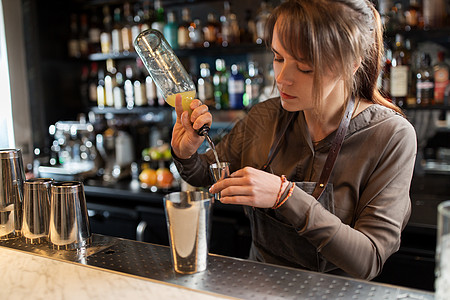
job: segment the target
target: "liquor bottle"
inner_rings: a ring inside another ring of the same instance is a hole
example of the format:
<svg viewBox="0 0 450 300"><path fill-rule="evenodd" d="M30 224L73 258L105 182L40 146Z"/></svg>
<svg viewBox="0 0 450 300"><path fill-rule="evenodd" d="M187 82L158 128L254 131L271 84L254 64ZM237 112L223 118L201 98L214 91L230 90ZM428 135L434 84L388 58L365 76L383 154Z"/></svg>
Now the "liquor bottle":
<svg viewBox="0 0 450 300"><path fill-rule="evenodd" d="M258 44L262 44L264 40L264 37L265 25L269 16L271 11L270 7L266 1L262 1L256 17L256 37L257 35L256 43Z"/></svg>
<svg viewBox="0 0 450 300"><path fill-rule="evenodd" d="M228 81L228 83L229 105L231 109L240 109L244 108L243 99L245 88L244 76L243 76L238 67L238 65L234 64L231 67L231 74Z"/></svg>
<svg viewBox="0 0 450 300"><path fill-rule="evenodd" d="M404 40L403 35L397 34L395 40L396 38L395 48L393 54L391 65L390 76L390 92L393 102L397 105L402 108L406 107L406 100L408 93L409 71L409 63L410 55L408 51L404 45Z"/></svg>
<svg viewBox="0 0 450 300"><path fill-rule="evenodd" d="M89 46L88 44L90 54L95 53L101 53L101 46L100 39L101 29L98 16L97 11L95 8L91 11L89 23L88 37L89 35Z"/></svg>
<svg viewBox="0 0 450 300"><path fill-rule="evenodd" d="M118 68L117 71L115 75L115 86L113 87L114 103L114 107L117 109L123 108L125 106L124 85L124 77L122 73Z"/></svg>
<svg viewBox="0 0 450 300"><path fill-rule="evenodd" d="M391 99L390 92L390 72L392 56L392 50L387 46L389 45L385 45L385 52L382 58L382 66L377 83L377 86L379 90L383 96L384 97L388 99Z"/></svg>
<svg viewBox="0 0 450 300"><path fill-rule="evenodd" d="M89 35L88 31L89 29L88 22L88 18L86 13L84 13L80 15L80 30L79 43L80 55L84 57L86 57L89 53Z"/></svg>
<svg viewBox="0 0 450 300"><path fill-rule="evenodd" d="M216 71L213 77L214 93L215 105L217 109L228 109L229 107L228 81L228 75L226 69L225 61L222 59L216 59L215 64Z"/></svg>
<svg viewBox="0 0 450 300"><path fill-rule="evenodd" d="M240 33L240 42L243 43L252 43L256 42L257 37L256 32L256 24L252 16L252 14L251 10L247 10L246 9L244 26L241 28Z"/></svg>
<svg viewBox="0 0 450 300"><path fill-rule="evenodd" d="M106 103L105 90L104 70L101 67L98 72L98 76L97 93L97 106L101 109L103 109L104 108Z"/></svg>
<svg viewBox="0 0 450 300"><path fill-rule="evenodd" d="M112 51L115 55L116 54L123 52L123 44L121 31L122 27L121 10L118 6L114 10L114 17L113 28L111 32L111 45Z"/></svg>
<svg viewBox="0 0 450 300"><path fill-rule="evenodd" d="M97 104L97 95L98 75L98 66L97 62L92 62L90 68L90 70L88 80L88 98L89 106L93 106Z"/></svg>
<svg viewBox="0 0 450 300"><path fill-rule="evenodd" d="M405 12L405 24L406 22L405 30L408 31L412 29L419 29L423 28L423 24L422 9L420 5L419 0L410 0L408 9Z"/></svg>
<svg viewBox="0 0 450 300"><path fill-rule="evenodd" d="M406 22L405 18L404 9L403 3L399 2L396 2L392 8L389 21L391 27L393 31L397 31L404 30Z"/></svg>
<svg viewBox="0 0 450 300"><path fill-rule="evenodd" d="M391 9L393 6L392 0L379 0L378 3L378 11L380 15L383 26L387 29L387 28L389 21L389 16Z"/></svg>
<svg viewBox="0 0 450 300"><path fill-rule="evenodd" d="M160 0L155 0L154 3L155 19L151 26L152 29L155 29L161 32L161 34L164 30L165 23L164 18L165 14L164 13L164 9Z"/></svg>
<svg viewBox="0 0 450 300"><path fill-rule="evenodd" d="M189 27L191 22L190 14L190 10L187 8L183 8L182 11L182 21L178 28L178 44L180 48L185 48L186 46L187 48L190 43L189 31Z"/></svg>
<svg viewBox="0 0 450 300"><path fill-rule="evenodd" d="M178 49L178 25L176 22L175 13L172 11L167 13L167 22L164 26L164 30L163 33L170 46L174 49Z"/></svg>
<svg viewBox="0 0 450 300"><path fill-rule="evenodd" d="M232 13L231 15L230 13L230 19L231 37L231 43L236 44L238 44L240 40L240 30L236 14Z"/></svg>
<svg viewBox="0 0 450 300"><path fill-rule="evenodd" d="M143 19L144 12L142 8L140 3L135 3L134 6L134 10L133 23L131 27L132 43L134 42L134 41L141 31L141 30ZM132 51L135 51L133 46L131 47Z"/></svg>
<svg viewBox="0 0 450 300"><path fill-rule="evenodd" d="M252 106L259 102L259 98L263 86L264 78L259 72L258 65L254 62L248 62L248 76L245 80L245 89L244 106Z"/></svg>
<svg viewBox="0 0 450 300"><path fill-rule="evenodd" d="M215 106L214 98L214 94L212 78L209 64L205 63L201 63L203 64L200 64L200 76L197 82L198 88L197 87L198 92L198 96L200 100L208 106L214 108Z"/></svg>
<svg viewBox="0 0 450 300"><path fill-rule="evenodd" d="M144 31L151 28L151 17L152 11L150 5L150 0L144 0L143 3L143 16L141 22L141 31Z"/></svg>
<svg viewBox="0 0 450 300"><path fill-rule="evenodd" d="M438 54L438 59L437 63L433 66L434 72L435 85L434 94L434 105L444 105L445 92L450 83L449 75L450 71L450 66L445 63L445 55L443 51L439 51Z"/></svg>
<svg viewBox="0 0 450 300"><path fill-rule="evenodd" d="M203 35L201 25L201 23L199 19L195 19L190 25L188 31L189 29L190 45L193 47L201 47L203 44L204 38L203 40Z"/></svg>
<svg viewBox="0 0 450 300"><path fill-rule="evenodd" d="M448 19L446 5L445 0L423 0L422 6L423 8L423 13L424 29L441 28L445 25L446 19Z"/></svg>
<svg viewBox="0 0 450 300"><path fill-rule="evenodd" d="M125 68L125 72L124 91L124 95L127 109L132 109L134 106L135 101L134 99L133 72L133 68L129 65L128 64Z"/></svg>
<svg viewBox="0 0 450 300"><path fill-rule="evenodd" d="M157 89L156 85L150 75L147 72L145 79L146 95L147 101L149 106L158 106L158 98Z"/></svg>
<svg viewBox="0 0 450 300"><path fill-rule="evenodd" d="M220 17L221 29L220 34L221 40L221 44L223 47L227 47L231 41L232 39L232 31L230 19L230 13L231 15L230 8L230 4L227 0L224 3L224 14Z"/></svg>
<svg viewBox="0 0 450 300"><path fill-rule="evenodd" d="M111 59L107 59L106 62L106 70L104 82L105 82L105 106L113 107L114 105L114 88L116 85L116 77L115 77L117 70L115 66L114 61Z"/></svg>
<svg viewBox="0 0 450 300"><path fill-rule="evenodd" d="M145 76L143 72L144 71L142 67L143 65L142 61L138 58L136 59L137 66L135 75L133 83L134 90L135 106L147 106L148 104L146 95L145 82Z"/></svg>
<svg viewBox="0 0 450 300"><path fill-rule="evenodd" d="M79 58L81 56L80 49L78 34L78 30L77 15L73 13L70 17L70 34L68 42L68 53L69 57Z"/></svg>
<svg viewBox="0 0 450 300"><path fill-rule="evenodd" d="M112 22L109 7L108 5L104 5L103 8L103 29L100 35L101 49L102 54L107 54L111 52L111 38Z"/></svg>
<svg viewBox="0 0 450 300"><path fill-rule="evenodd" d="M88 84L89 76L89 69L87 65L83 65L82 68L80 79L80 98L84 107L88 107L90 103L89 102L89 88Z"/></svg>
<svg viewBox="0 0 450 300"><path fill-rule="evenodd" d="M219 31L219 26L215 16L213 13L208 13L207 18L207 22L205 26L203 28L203 34L205 42L204 45L206 47L216 44Z"/></svg>
<svg viewBox="0 0 450 300"><path fill-rule="evenodd" d="M121 32L123 47L123 51L126 53L132 52L134 48L133 46L132 33L133 17L131 13L130 3L129 2L125 2L123 8L123 22L121 27Z"/></svg>
<svg viewBox="0 0 450 300"><path fill-rule="evenodd" d="M433 100L434 84L433 69L431 66L431 59L429 54L424 53L421 58L421 65L416 75L417 80L416 84L417 100L417 104L421 106L426 106L431 105Z"/></svg>

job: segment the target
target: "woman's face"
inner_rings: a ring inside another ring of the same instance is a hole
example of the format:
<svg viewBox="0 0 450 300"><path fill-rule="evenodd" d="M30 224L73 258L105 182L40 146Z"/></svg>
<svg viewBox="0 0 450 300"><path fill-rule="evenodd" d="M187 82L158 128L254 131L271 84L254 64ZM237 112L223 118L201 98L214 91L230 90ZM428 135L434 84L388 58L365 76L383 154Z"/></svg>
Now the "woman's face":
<svg viewBox="0 0 450 300"><path fill-rule="evenodd" d="M282 106L288 111L310 110L315 108L313 100L313 74L314 70L304 61L296 59L289 55L280 42L277 30L277 23L275 26L272 41L272 50L274 54L273 65L276 83L278 89L280 93ZM325 75L322 79L322 95L324 104L328 102L330 97L337 88L338 79L330 75Z"/></svg>

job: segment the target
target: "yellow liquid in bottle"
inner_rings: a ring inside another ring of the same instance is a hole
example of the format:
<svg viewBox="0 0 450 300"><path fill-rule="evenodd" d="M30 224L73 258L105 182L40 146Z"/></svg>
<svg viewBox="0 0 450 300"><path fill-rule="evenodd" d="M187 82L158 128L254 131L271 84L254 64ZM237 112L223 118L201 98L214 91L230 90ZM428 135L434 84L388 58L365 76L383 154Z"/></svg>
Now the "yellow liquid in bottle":
<svg viewBox="0 0 450 300"><path fill-rule="evenodd" d="M191 113L190 104L195 97L196 92L195 90L193 91L189 91L176 94L169 94L165 100L170 106L175 107L175 101L176 95L181 95L182 97L182 103L183 111L187 111L190 113Z"/></svg>

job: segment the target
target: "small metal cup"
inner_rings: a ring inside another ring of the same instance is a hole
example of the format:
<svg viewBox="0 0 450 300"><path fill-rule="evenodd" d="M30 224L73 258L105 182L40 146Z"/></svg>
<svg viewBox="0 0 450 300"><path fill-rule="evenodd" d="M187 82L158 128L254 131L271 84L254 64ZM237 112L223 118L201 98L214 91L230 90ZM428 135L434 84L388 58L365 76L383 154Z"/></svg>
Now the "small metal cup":
<svg viewBox="0 0 450 300"><path fill-rule="evenodd" d="M178 192L167 194L164 198L165 211L168 229L172 260L174 269L177 273L190 274L206 270L207 264L210 224L211 198L209 193L198 191L191 191L187 192Z"/></svg>
<svg viewBox="0 0 450 300"><path fill-rule="evenodd" d="M21 236L22 218L23 186L23 184L25 177L25 172L23 166L22 155L20 149L0 149L0 169L1 173L0 188L0 240L15 238Z"/></svg>
<svg viewBox="0 0 450 300"><path fill-rule="evenodd" d="M23 215L22 232L26 242L30 244L39 244L47 241L49 229L50 209L50 187L53 179L49 178L32 178L34 179L29 179L24 182L24 192Z"/></svg>
<svg viewBox="0 0 450 300"><path fill-rule="evenodd" d="M220 162L220 166L219 168L217 163L210 164L210 170L214 180L214 182L216 182L227 177L229 177L230 173L229 166L230 165L229 162ZM218 193L214 195L216 200L220 200L220 193Z"/></svg>
<svg viewBox="0 0 450 300"><path fill-rule="evenodd" d="M77 181L65 181L61 182L53 183L51 187L50 214L49 241L54 249L59 249L67 250L80 249L91 244L91 235L83 184Z"/></svg>

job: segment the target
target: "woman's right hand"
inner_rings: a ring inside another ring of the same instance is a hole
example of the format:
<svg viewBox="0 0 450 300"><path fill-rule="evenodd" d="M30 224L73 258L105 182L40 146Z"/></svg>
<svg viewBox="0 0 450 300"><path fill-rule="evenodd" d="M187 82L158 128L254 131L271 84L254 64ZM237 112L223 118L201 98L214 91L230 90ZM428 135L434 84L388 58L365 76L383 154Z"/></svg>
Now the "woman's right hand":
<svg viewBox="0 0 450 300"><path fill-rule="evenodd" d="M196 98L191 102L190 107L192 110L191 116L187 111L183 111L182 104L182 97L177 94L175 101L175 108L177 117L172 134L171 146L174 153L179 159L186 159L191 157L195 153L202 143L205 137L197 135L197 130L206 124L211 127L212 120L212 116L208 109L209 108Z"/></svg>

